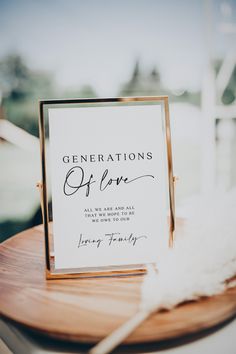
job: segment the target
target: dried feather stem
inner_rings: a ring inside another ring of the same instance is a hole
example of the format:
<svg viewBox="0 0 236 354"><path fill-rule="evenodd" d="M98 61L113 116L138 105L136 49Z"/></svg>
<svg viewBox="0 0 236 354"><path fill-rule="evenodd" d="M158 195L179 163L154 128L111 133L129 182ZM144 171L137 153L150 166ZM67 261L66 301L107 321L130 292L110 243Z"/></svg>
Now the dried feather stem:
<svg viewBox="0 0 236 354"><path fill-rule="evenodd" d="M108 336L101 341L94 347L90 350L88 354L105 354L109 353L128 337L134 330L136 328L148 317L149 317L152 312L152 311L145 309L147 310L141 310L139 311L132 317Z"/></svg>

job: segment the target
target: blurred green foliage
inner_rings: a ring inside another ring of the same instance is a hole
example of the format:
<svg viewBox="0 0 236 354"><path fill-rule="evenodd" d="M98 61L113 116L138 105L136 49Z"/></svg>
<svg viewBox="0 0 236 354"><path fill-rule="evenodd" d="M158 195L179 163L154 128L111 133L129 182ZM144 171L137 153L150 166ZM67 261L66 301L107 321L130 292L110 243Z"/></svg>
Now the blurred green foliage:
<svg viewBox="0 0 236 354"><path fill-rule="evenodd" d="M184 89L173 92L166 88L161 79L161 76L155 65L150 72L145 72L138 61L136 61L133 71L129 80L121 86L119 96L137 96L141 95L147 96L164 95L168 95L170 102L186 102L191 103L195 105L200 105L200 92L190 92Z"/></svg>
<svg viewBox="0 0 236 354"><path fill-rule="evenodd" d="M29 69L23 60L19 55L9 55L0 61L0 89L2 92L3 105L7 119L18 126L19 126L32 134L38 136L38 123L37 119L38 111L37 112L38 107L37 103L39 98L46 97L51 97L53 94L53 82L52 77L48 73L37 71L33 71Z"/></svg>
<svg viewBox="0 0 236 354"><path fill-rule="evenodd" d="M32 134L38 137L38 101L41 99L63 98L88 97L96 97L96 93L91 86L87 85L81 87L80 89L60 92L55 86L53 75L47 72L30 70L21 56L14 54L7 56L0 61L0 92L3 101L2 104L4 108L6 117L8 120Z"/></svg>

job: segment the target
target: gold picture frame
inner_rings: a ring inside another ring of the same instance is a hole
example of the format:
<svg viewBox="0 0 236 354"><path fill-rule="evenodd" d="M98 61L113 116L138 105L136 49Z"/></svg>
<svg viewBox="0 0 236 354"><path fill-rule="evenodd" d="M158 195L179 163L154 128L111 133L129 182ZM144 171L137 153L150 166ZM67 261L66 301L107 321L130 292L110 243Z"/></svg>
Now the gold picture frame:
<svg viewBox="0 0 236 354"><path fill-rule="evenodd" d="M117 267L112 267L112 269L107 269L107 267L100 267L97 269L92 269L90 268L86 271L81 272L80 270L76 271L75 269L61 272L55 269L54 261L53 242L53 234L49 220L49 209L48 194L46 150L46 133L45 122L46 110L50 107L54 106L58 107L70 105L96 106L97 105L128 105L160 103L162 106L164 118L165 130L166 151L167 155L168 184L169 216L169 247L173 247L175 224L175 195L174 186L175 178L173 174L172 149L171 144L171 138L170 121L168 96L140 96L137 97L96 98L45 100L39 100L39 124L40 142L41 166L42 180L38 184L41 195L41 206L43 219L45 244L45 252L46 274L46 279L74 278L119 275L136 274L145 272L145 265L141 265L138 269L131 266Z"/></svg>

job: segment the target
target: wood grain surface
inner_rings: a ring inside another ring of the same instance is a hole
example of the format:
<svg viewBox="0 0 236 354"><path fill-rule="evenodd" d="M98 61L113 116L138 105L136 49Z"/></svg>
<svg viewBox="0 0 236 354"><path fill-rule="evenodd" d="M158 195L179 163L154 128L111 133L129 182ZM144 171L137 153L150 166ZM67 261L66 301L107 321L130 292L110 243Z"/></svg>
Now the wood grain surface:
<svg viewBox="0 0 236 354"><path fill-rule="evenodd" d="M44 239L42 227L35 227L19 234L1 244L0 251L1 276L0 281L0 308L1 314L32 329L40 331L51 336L88 343L94 343L100 340L137 312L140 294L140 287L143 276L116 277L110 278L45 280L44 249ZM221 295L199 301L195 303L186 303L169 312L161 312L153 315L148 319L129 336L125 343L140 343L171 339L190 334L209 328L220 323L233 316L236 312L236 287Z"/></svg>

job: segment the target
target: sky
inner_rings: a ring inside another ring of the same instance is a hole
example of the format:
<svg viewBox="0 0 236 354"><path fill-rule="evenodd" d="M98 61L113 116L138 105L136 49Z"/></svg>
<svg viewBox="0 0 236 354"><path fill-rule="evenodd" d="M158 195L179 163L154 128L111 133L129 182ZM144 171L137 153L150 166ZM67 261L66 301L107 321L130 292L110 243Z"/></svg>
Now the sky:
<svg viewBox="0 0 236 354"><path fill-rule="evenodd" d="M0 60L8 53L18 53L24 57L28 65L33 69L51 71L59 87L68 88L77 88L88 83L93 86L99 95L111 96L116 93L119 87L130 78L135 62L139 58L142 69L148 73L154 66L160 71L162 80L164 86L171 89L179 89L186 88L194 91L200 89L205 66L207 62L206 23L205 11L206 1L202 0L99 0L0 0ZM212 52L214 57L222 57L232 47L233 41L232 34L225 36L219 32L218 22L227 19L235 24L236 0L223 1L217 0L212 0L211 15L213 19L213 28L211 40Z"/></svg>

